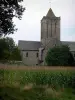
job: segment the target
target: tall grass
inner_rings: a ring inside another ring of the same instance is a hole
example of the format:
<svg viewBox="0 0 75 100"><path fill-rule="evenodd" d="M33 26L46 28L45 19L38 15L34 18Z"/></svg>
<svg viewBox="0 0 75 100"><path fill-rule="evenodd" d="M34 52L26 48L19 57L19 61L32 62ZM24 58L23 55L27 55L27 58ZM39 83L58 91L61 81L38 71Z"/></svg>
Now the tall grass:
<svg viewBox="0 0 75 100"><path fill-rule="evenodd" d="M68 87L75 88L75 71L71 70L72 71L68 70L70 71L65 70L67 71L63 70L59 70L57 71L55 70L50 70L52 71L48 70L50 71L46 70L47 71L43 70L37 70L39 71L35 70L36 71L31 70L27 70L23 71L24 70L17 70L19 71L15 70L0 70L0 84L8 84L12 85L17 83L17 84L21 85L21 86L26 84L31 83L34 85L48 85L52 87Z"/></svg>

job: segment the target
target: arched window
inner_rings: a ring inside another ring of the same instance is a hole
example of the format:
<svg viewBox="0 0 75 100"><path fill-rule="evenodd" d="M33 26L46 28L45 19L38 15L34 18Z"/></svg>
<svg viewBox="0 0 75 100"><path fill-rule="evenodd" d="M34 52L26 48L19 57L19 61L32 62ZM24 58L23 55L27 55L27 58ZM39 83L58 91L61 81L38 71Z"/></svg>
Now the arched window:
<svg viewBox="0 0 75 100"><path fill-rule="evenodd" d="M36 57L38 57L38 53L36 53Z"/></svg>
<svg viewBox="0 0 75 100"><path fill-rule="evenodd" d="M56 44L55 45L56 47Z"/></svg>
<svg viewBox="0 0 75 100"><path fill-rule="evenodd" d="M56 35L56 30L57 22L55 22L55 33Z"/></svg>
<svg viewBox="0 0 75 100"><path fill-rule="evenodd" d="M51 21L51 38L52 36L52 19Z"/></svg>
<svg viewBox="0 0 75 100"><path fill-rule="evenodd" d="M47 22L47 39L48 37L48 20Z"/></svg>
<svg viewBox="0 0 75 100"><path fill-rule="evenodd" d="M28 57L28 51L26 54L26 57Z"/></svg>

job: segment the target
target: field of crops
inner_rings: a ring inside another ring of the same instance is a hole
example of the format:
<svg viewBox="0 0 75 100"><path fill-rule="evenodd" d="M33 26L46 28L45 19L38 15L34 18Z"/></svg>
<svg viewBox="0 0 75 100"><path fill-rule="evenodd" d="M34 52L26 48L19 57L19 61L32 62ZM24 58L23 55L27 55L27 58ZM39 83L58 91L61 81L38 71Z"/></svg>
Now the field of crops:
<svg viewBox="0 0 75 100"><path fill-rule="evenodd" d="M12 90L14 91L15 95L15 97L14 98L16 97L16 94L19 95L21 96L22 94L20 95L20 92L22 92L24 96L24 98L22 95L22 98L20 97L16 98L16 99L0 99L2 100L51 100L49 99L54 100L75 100L75 68L68 67L66 68L62 67L64 68L59 67L55 68L51 67L52 68L44 67L37 67L39 68L33 67L13 67L15 68L11 67L7 67L7 66L2 69L2 68L1 66L0 73L0 96L1 98L4 97L6 98L8 96L10 98L8 95L9 95L9 93L12 92L11 98L14 94L13 94ZM2 91L3 91L7 91L6 92L7 95L5 96L5 92L2 94L4 96L1 96ZM31 95L29 94L32 94L32 96ZM21 98L22 99L18 99L20 98ZM8 91L9 91L8 93L7 92ZM28 94L28 98L27 96ZM37 96L38 94L38 98ZM32 97L32 99L30 98Z"/></svg>

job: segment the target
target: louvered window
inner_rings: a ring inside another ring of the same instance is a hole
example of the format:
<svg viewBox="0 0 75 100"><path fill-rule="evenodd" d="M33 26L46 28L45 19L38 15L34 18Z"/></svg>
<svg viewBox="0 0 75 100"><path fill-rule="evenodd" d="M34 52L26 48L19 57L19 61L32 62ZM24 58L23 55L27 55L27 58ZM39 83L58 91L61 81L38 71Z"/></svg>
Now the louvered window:
<svg viewBox="0 0 75 100"><path fill-rule="evenodd" d="M26 54L26 57L28 57L28 51Z"/></svg>

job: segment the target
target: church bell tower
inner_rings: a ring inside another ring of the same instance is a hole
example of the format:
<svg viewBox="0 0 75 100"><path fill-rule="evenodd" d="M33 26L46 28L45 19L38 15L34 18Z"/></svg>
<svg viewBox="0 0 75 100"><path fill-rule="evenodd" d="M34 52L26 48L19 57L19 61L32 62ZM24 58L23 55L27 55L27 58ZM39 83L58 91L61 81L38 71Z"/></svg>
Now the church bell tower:
<svg viewBox="0 0 75 100"><path fill-rule="evenodd" d="M56 17L51 8L50 8L46 16L43 17L41 21L41 41L43 46L49 45L47 44L50 43L54 40L56 40L60 41L60 17Z"/></svg>

